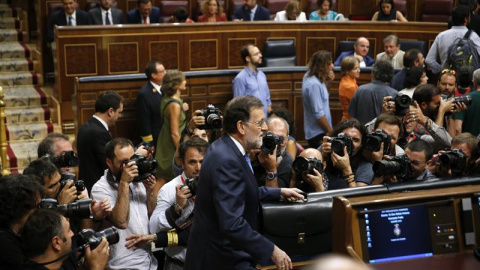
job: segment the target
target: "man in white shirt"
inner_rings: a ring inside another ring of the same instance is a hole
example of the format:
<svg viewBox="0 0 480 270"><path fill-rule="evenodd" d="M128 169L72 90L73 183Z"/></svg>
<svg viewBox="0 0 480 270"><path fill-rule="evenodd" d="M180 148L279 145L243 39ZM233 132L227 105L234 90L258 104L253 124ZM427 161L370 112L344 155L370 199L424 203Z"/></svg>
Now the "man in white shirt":
<svg viewBox="0 0 480 270"><path fill-rule="evenodd" d="M85 25L89 25L90 21L88 13L80 9L76 10L77 4L77 0L62 0L63 7L62 9L52 13L49 21L47 37L49 42L54 42L54 29L55 25L60 26L70 26Z"/></svg>

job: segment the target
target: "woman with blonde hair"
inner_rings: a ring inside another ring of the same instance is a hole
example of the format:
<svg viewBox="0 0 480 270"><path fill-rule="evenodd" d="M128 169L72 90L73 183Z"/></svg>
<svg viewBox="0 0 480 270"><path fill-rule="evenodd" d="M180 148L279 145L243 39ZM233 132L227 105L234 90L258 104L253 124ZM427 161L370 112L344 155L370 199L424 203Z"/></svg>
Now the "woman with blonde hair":
<svg viewBox="0 0 480 270"><path fill-rule="evenodd" d="M202 15L198 17L198 22L214 22L227 21L226 15L223 11L223 9L218 0L205 0L202 5Z"/></svg>
<svg viewBox="0 0 480 270"><path fill-rule="evenodd" d="M292 0L286 4L285 10L277 12L274 21L286 21L290 20L297 21L306 21L306 16L304 12L301 12L300 8L300 4L298 0Z"/></svg>
<svg viewBox="0 0 480 270"><path fill-rule="evenodd" d="M339 86L339 99L341 104L342 110L342 120L348 119L352 118L348 112L348 109L350 102L358 87L356 80L360 74L360 66L359 68L360 60L355 57L345 57L341 63L341 69L342 77Z"/></svg>

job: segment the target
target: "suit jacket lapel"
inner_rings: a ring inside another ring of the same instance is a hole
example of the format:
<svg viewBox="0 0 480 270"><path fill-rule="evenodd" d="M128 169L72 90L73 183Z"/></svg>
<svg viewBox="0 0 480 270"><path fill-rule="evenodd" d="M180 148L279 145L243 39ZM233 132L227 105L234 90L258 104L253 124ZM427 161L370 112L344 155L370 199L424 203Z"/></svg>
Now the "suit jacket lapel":
<svg viewBox="0 0 480 270"><path fill-rule="evenodd" d="M224 140L226 144L232 148L239 161L242 165L245 172L246 178L248 178L248 182L255 186L254 187L258 188L258 186L256 180L252 171L248 164L246 162L244 157L236 145L233 141L229 136L230 135L224 135L221 140Z"/></svg>

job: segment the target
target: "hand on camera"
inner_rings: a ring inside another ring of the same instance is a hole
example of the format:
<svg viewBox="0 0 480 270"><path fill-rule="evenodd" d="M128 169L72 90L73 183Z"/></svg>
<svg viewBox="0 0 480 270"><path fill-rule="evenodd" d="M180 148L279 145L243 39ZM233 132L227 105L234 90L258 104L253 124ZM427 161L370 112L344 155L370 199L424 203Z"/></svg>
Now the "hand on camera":
<svg viewBox="0 0 480 270"><path fill-rule="evenodd" d="M156 184L156 179L155 175L150 175L143 183L146 189L147 193L148 193L153 190Z"/></svg>
<svg viewBox="0 0 480 270"><path fill-rule="evenodd" d="M148 150L144 145L140 145L136 150L135 153L138 154L145 156L147 159L151 158L154 151L154 147L152 145Z"/></svg>
<svg viewBox="0 0 480 270"><path fill-rule="evenodd" d="M91 212L94 220L101 220L105 218L112 210L111 206L109 201L106 198L99 202L97 202L94 198L92 201L90 207Z"/></svg>
<svg viewBox="0 0 480 270"><path fill-rule="evenodd" d="M131 161L123 165L122 172L122 173L120 181L122 182L123 181L129 183L131 183L135 177L139 176L138 172L138 168L135 162L136 161Z"/></svg>
<svg viewBox="0 0 480 270"><path fill-rule="evenodd" d="M383 98L382 105L382 113L388 113L395 112L395 103L392 96L387 96Z"/></svg>
<svg viewBox="0 0 480 270"><path fill-rule="evenodd" d="M105 237L102 237L102 240L98 246L93 250L90 249L90 246L87 246L85 250L85 259L89 269L92 270L101 270L106 269L109 257L109 253L110 249L109 244Z"/></svg>
<svg viewBox="0 0 480 270"><path fill-rule="evenodd" d="M339 155L334 152L332 152L331 157L332 162L334 167L340 170L345 174L351 173L351 171L349 156L348 153L346 145L344 148L344 155L342 156ZM350 172L346 172L348 169Z"/></svg>
<svg viewBox="0 0 480 270"><path fill-rule="evenodd" d="M319 173L317 169L314 168L314 174L306 174L302 175L303 179L313 187L316 192L326 191L325 190L325 188L323 184L323 174Z"/></svg>
<svg viewBox="0 0 480 270"><path fill-rule="evenodd" d="M423 113L420 107L416 101L414 101L414 104L410 106L410 108L409 110L405 116L407 122L411 123L415 122L423 125L426 121L426 117Z"/></svg>
<svg viewBox="0 0 480 270"><path fill-rule="evenodd" d="M455 105L451 111L452 113L456 113L467 110L467 105L465 103L461 102L457 102L453 105Z"/></svg>
<svg viewBox="0 0 480 270"><path fill-rule="evenodd" d="M454 108L455 108L455 104L454 99L451 99L446 101L442 99L441 98L438 111L438 115L443 117L447 112L453 112Z"/></svg>
<svg viewBox="0 0 480 270"><path fill-rule="evenodd" d="M259 163L261 164L264 169L268 172L276 171L277 164L276 163L276 153L277 149L275 148L272 154L263 152L264 151L259 151L258 158Z"/></svg>
<svg viewBox="0 0 480 270"><path fill-rule="evenodd" d="M69 180L59 193L57 197L58 205L71 203L77 200L77 190L74 184L74 180Z"/></svg>
<svg viewBox="0 0 480 270"><path fill-rule="evenodd" d="M377 161L381 161L385 156L383 155L384 149L384 143L382 142L379 150L377 151L372 151L364 149L362 154L367 160L373 164L374 163Z"/></svg>
<svg viewBox="0 0 480 270"><path fill-rule="evenodd" d="M324 135L323 140L321 147L321 152L324 159L329 155L332 153L330 139L331 141L331 137L327 136L325 136Z"/></svg>
<svg viewBox="0 0 480 270"><path fill-rule="evenodd" d="M205 124L205 118L203 115L202 110L196 110L192 115L192 116L189 123L189 130L193 132L194 129Z"/></svg>
<svg viewBox="0 0 480 270"><path fill-rule="evenodd" d="M185 186L181 183L179 183L176 187L176 203L183 209L185 209L187 207L188 203L188 199L192 197L192 195L190 189L189 190L188 186Z"/></svg>

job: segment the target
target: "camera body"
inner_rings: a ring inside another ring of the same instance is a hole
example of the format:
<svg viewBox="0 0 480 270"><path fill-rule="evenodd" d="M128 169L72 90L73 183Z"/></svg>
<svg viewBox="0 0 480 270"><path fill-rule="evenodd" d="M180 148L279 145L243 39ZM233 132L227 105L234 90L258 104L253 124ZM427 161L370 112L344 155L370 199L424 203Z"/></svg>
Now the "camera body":
<svg viewBox="0 0 480 270"><path fill-rule="evenodd" d="M453 149L451 150L446 152L440 156L439 157L439 162L441 167L446 168L450 168L452 176L461 176L465 174L466 170L466 162L467 158L463 151L459 149Z"/></svg>
<svg viewBox="0 0 480 270"><path fill-rule="evenodd" d="M273 154L274 150L277 149L276 155L277 157L281 155L281 145L285 137L281 136L276 136L273 132L269 131L268 131L264 137L263 136L261 150L266 153Z"/></svg>
<svg viewBox="0 0 480 270"><path fill-rule="evenodd" d="M388 101L394 101L395 103L395 115L398 116L405 116L406 113L409 109L411 104L412 105L413 104L413 100L408 95L399 93L394 97L387 100Z"/></svg>
<svg viewBox="0 0 480 270"><path fill-rule="evenodd" d="M60 187L58 192L59 194L64 187L65 187L68 182L68 181L73 180L74 182L74 186L75 186L77 191L77 195L80 195L85 189L85 184L83 180L76 180L76 178L75 174L69 173L62 173L61 176L60 183Z"/></svg>
<svg viewBox="0 0 480 270"><path fill-rule="evenodd" d="M194 195L195 197L198 186L198 177L194 178L188 178L185 180L185 184L181 187L183 187L187 186L189 189L193 197Z"/></svg>
<svg viewBox="0 0 480 270"><path fill-rule="evenodd" d="M456 108L456 104L459 103L463 103L468 106L471 105L472 101L472 100L471 96L465 95L456 97L458 96L452 98L448 98L444 96L442 96L442 98L444 101L448 101L452 99L454 99L454 103L453 103L455 110ZM452 113L453 112L449 111L444 114L447 116L451 115Z"/></svg>
<svg viewBox="0 0 480 270"><path fill-rule="evenodd" d="M332 152L333 152L340 156L344 156L344 148L346 145L348 154L350 157L353 153L353 149L354 149L352 140L349 136L342 132L343 133L339 133L336 137L332 137L330 141L331 142L331 146Z"/></svg>
<svg viewBox="0 0 480 270"><path fill-rule="evenodd" d="M378 128L375 132L371 132L367 134L365 141L365 150L376 151L374 152L379 151L381 147L381 146L382 141L384 145L383 154L387 156L390 152L391 144L391 136L387 134L382 130Z"/></svg>
<svg viewBox="0 0 480 270"><path fill-rule="evenodd" d="M150 160L145 157L145 156L138 154L134 154L130 159L129 161L124 162L124 166L125 165L131 162L135 162L135 164L138 168L138 172L139 176L135 177L132 182L138 182L145 181L147 178L156 173L158 164L156 160L154 159Z"/></svg>
<svg viewBox="0 0 480 270"><path fill-rule="evenodd" d="M206 109L201 110L202 112L202 116L204 116L205 120L205 124L197 128L202 129L206 130L209 129L218 130L222 128L222 121L220 117L222 114L221 110L217 108L214 105L210 104L206 107Z"/></svg>
<svg viewBox="0 0 480 270"><path fill-rule="evenodd" d="M58 168L71 167L75 167L79 165L79 159L76 155L74 151L68 151L56 156L52 156L48 155L49 158L52 163Z"/></svg>
<svg viewBox="0 0 480 270"><path fill-rule="evenodd" d="M40 203L40 208L51 209L56 209L61 213L67 218L75 217L81 219L86 219L91 217L90 205L93 199L85 199L67 204L59 205L58 204L57 200L49 198L43 198Z"/></svg>
<svg viewBox="0 0 480 270"><path fill-rule="evenodd" d="M413 176L413 172L410 160L408 158L405 154L400 156L394 156L387 160L376 161L373 166L374 175L377 177L387 175L396 175L397 179L406 180L411 180Z"/></svg>
<svg viewBox="0 0 480 270"><path fill-rule="evenodd" d="M300 156L296 158L295 159L292 164L292 167L297 174L314 174L314 169L315 169L321 173L323 172L323 165L321 160L319 160L315 157L305 158Z"/></svg>
<svg viewBox="0 0 480 270"><path fill-rule="evenodd" d="M97 232L91 229L85 229L79 232L76 236L77 243L78 247L78 251L84 252L87 245L89 245L91 250L93 250L101 243L102 237L105 237L110 246L119 242L119 234L116 228L112 226L101 231Z"/></svg>

